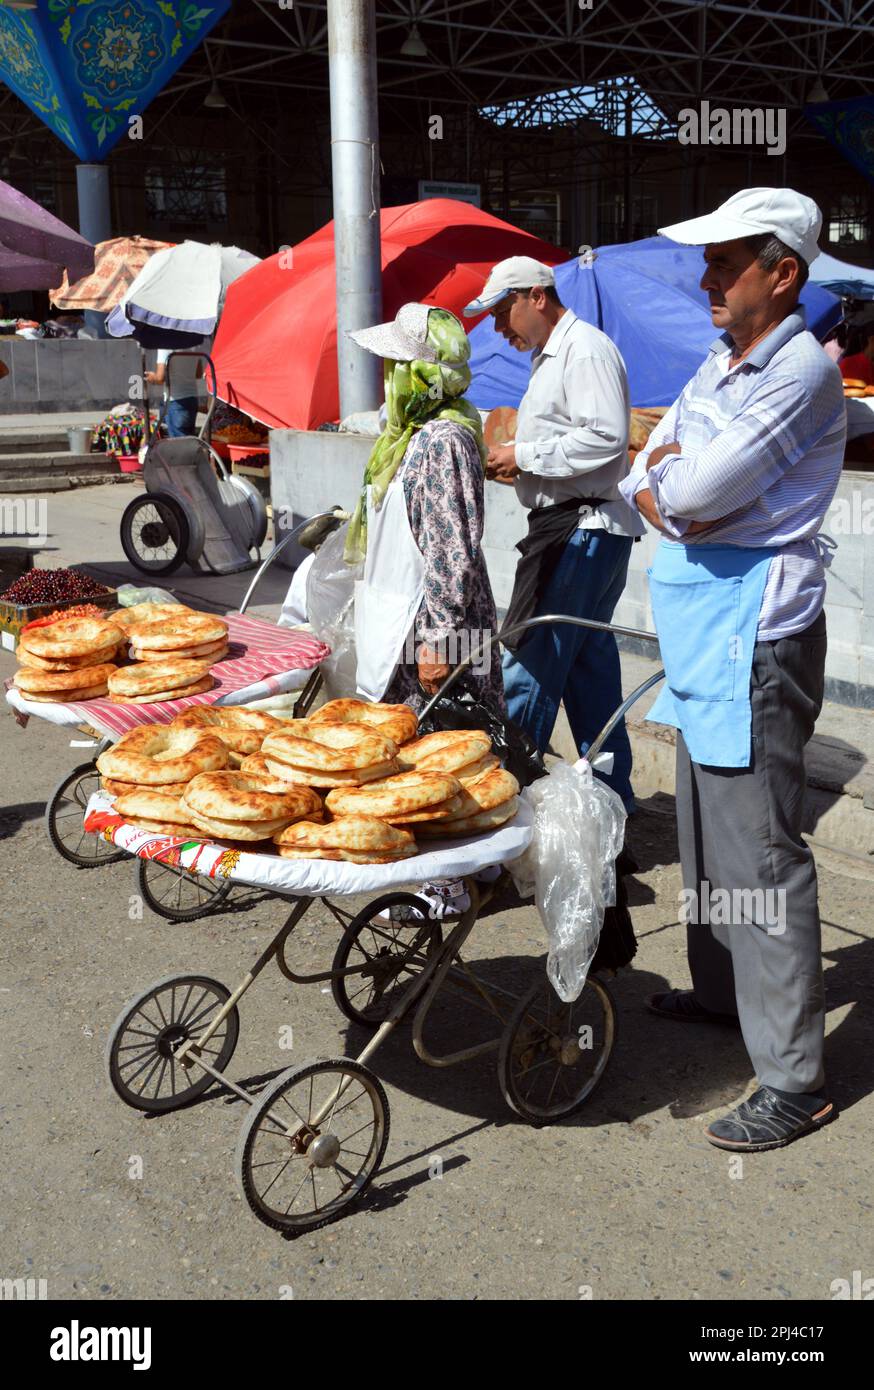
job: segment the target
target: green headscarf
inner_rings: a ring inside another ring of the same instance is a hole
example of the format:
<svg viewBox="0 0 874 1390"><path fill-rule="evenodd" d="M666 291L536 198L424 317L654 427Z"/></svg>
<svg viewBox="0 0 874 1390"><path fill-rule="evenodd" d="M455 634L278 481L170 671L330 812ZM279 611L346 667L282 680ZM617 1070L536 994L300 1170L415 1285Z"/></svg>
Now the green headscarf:
<svg viewBox="0 0 874 1390"><path fill-rule="evenodd" d="M428 314L427 342L438 358L434 363L418 360L407 362L385 361L385 396L387 415L386 425L372 451L365 469L361 494L349 526L344 554L347 563L354 564L363 559L367 548L367 518L366 487L371 484L374 505L379 508L414 433L431 419L443 419L462 424L472 432L484 465L487 453L480 414L462 395L471 382L471 372L467 364L470 354L469 340L459 320L447 310L432 307Z"/></svg>

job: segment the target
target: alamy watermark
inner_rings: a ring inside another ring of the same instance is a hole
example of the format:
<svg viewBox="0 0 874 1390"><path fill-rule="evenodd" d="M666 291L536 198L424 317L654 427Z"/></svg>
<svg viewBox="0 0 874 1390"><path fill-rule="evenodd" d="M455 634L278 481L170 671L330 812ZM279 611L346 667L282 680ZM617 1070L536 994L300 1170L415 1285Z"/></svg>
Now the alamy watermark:
<svg viewBox="0 0 874 1390"><path fill-rule="evenodd" d="M685 108L679 111L678 141L685 145L709 145L765 146L769 156L783 156L787 147L787 111L782 108L727 108L712 106L709 101L703 100L698 108Z"/></svg>
<svg viewBox="0 0 874 1390"><path fill-rule="evenodd" d="M783 935L786 929L786 889L756 888L713 888L708 880L703 880L697 888L683 888L679 894L680 919L688 925L750 926L765 927L767 935Z"/></svg>
<svg viewBox="0 0 874 1390"><path fill-rule="evenodd" d="M17 538L27 546L39 548L45 545L48 535L48 498L38 496L18 497L0 496L0 536Z"/></svg>
<svg viewBox="0 0 874 1390"><path fill-rule="evenodd" d="M447 665L452 669L470 659L470 671L479 676L489 675L492 663L492 633L487 629L462 629L432 643L417 642L412 630L407 636L400 660L402 664L415 666L424 661Z"/></svg>

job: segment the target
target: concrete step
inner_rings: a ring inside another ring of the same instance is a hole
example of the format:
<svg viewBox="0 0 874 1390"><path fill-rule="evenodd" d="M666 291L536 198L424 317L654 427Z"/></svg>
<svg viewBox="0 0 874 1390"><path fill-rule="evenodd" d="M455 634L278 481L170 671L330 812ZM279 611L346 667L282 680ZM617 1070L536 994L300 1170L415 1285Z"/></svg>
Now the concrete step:
<svg viewBox="0 0 874 1390"><path fill-rule="evenodd" d="M47 451L61 453L70 449L66 430L51 430L53 429L6 431L0 429L0 457Z"/></svg>
<svg viewBox="0 0 874 1390"><path fill-rule="evenodd" d="M55 473L39 476L28 475L23 477L14 477L0 476L0 497L8 495L19 496L23 494L34 493L41 495L75 488L120 483L141 483L141 476L137 474L117 473L98 473L86 471L75 473L63 473L59 471Z"/></svg>
<svg viewBox="0 0 874 1390"><path fill-rule="evenodd" d="M113 473L119 470L115 457L102 453L77 453L50 451L6 457L0 454L0 486L5 477L10 474L36 476L49 475L56 472L75 473L84 469L93 473L104 472Z"/></svg>

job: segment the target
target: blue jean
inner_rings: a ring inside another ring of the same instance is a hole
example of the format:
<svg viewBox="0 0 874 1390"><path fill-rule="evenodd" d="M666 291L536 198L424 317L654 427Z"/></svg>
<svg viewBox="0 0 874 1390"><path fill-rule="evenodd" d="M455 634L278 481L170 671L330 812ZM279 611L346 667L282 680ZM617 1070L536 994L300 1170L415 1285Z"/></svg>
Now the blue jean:
<svg viewBox="0 0 874 1390"><path fill-rule="evenodd" d="M199 401L197 396L188 398L172 399L168 402L165 420L167 431L169 437L181 437L195 434Z"/></svg>
<svg viewBox="0 0 874 1390"><path fill-rule="evenodd" d="M547 748L563 700L576 747L582 756L622 701L620 659L614 635L566 625L546 625L532 630L516 653L504 652L503 673L509 717L525 729L542 751ZM537 607L537 614L553 613L610 622L626 581L632 538L584 528L573 533ZM604 742L604 751L614 753L614 770L603 778L619 795L629 812L635 808L631 780L632 754L625 723L622 719Z"/></svg>

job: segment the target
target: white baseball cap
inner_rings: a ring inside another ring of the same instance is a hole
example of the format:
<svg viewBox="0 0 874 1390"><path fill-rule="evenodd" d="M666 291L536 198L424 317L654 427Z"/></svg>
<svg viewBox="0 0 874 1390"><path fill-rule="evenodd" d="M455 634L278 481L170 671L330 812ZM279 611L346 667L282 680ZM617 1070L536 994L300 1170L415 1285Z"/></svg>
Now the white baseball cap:
<svg viewBox="0 0 874 1390"><path fill-rule="evenodd" d="M360 346L381 357L396 361L414 361L437 362L437 354L428 341L428 315L434 306L410 301L399 309L394 320L365 329L349 332L348 336ZM464 365L460 360L456 365Z"/></svg>
<svg viewBox="0 0 874 1390"><path fill-rule="evenodd" d="M518 256L505 259L494 266L479 297L467 304L462 312L465 317L472 317L492 308L508 294L515 290L528 289L534 286L555 286L555 276L553 268L530 257Z"/></svg>
<svg viewBox="0 0 874 1390"><path fill-rule="evenodd" d="M822 223L822 212L812 199L791 189L762 187L740 190L713 212L690 220L659 229L659 234L685 245L715 244L762 234L773 234L799 255L808 267L820 253L818 238Z"/></svg>

